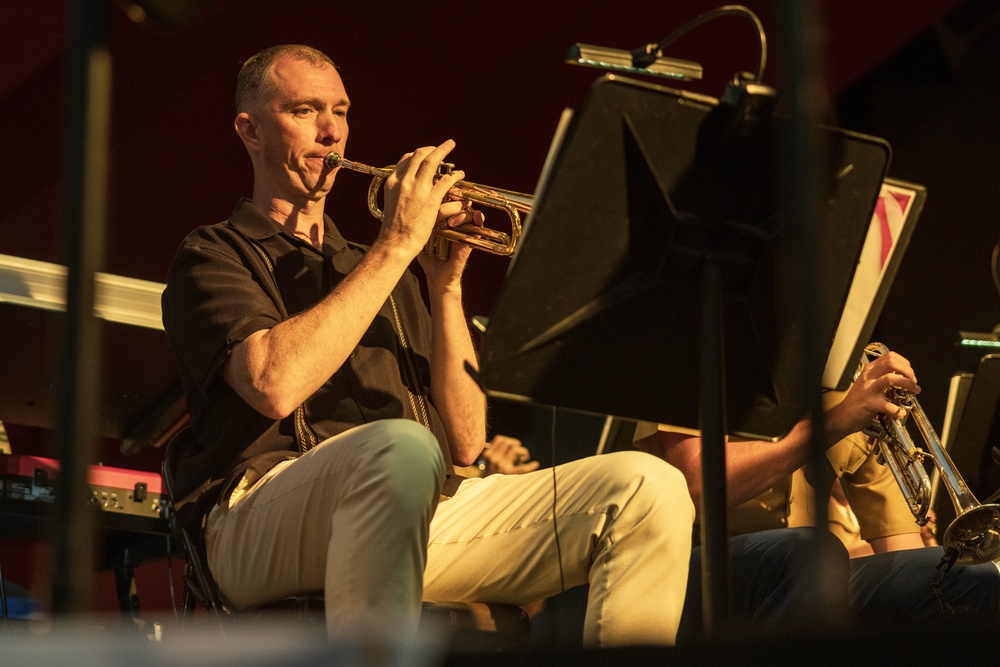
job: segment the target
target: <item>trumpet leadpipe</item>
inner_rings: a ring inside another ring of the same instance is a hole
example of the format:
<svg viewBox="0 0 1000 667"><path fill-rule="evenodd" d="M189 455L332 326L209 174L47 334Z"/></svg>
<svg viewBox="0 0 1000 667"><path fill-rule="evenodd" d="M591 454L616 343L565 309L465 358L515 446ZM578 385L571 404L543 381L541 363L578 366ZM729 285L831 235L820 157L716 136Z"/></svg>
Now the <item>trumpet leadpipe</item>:
<svg viewBox="0 0 1000 667"><path fill-rule="evenodd" d="M380 168L344 159L338 152L330 152L324 157L324 161L327 167L331 169L340 167L376 177L380 179L384 179L391 175L395 169L395 165L387 167ZM454 163L441 162L438 168L437 177L450 173L454 168ZM458 181L456 186L464 182Z"/></svg>
<svg viewBox="0 0 1000 667"><path fill-rule="evenodd" d="M500 188L495 188L465 181L456 181L449 190L448 197L501 210L507 214L511 228L510 234L472 224L468 224L453 228L447 226L435 228L424 252L443 258L447 256L447 247L442 241L459 242L497 255L508 256L514 252L521 229L520 214L532 212L533 199L530 195ZM324 155L324 163L329 169L344 168L373 176L368 193L368 208L374 218L381 220L384 211L379 207L378 196L381 185L395 171L395 166L378 168L344 159L339 153L332 151ZM438 168L437 178L454 171L454 164L442 162Z"/></svg>
<svg viewBox="0 0 1000 667"><path fill-rule="evenodd" d="M354 162L344 159L338 152L330 151L324 158L324 162L328 168L334 169L339 167L378 177L385 178L392 174L394 167L380 168L373 167L365 164Z"/></svg>

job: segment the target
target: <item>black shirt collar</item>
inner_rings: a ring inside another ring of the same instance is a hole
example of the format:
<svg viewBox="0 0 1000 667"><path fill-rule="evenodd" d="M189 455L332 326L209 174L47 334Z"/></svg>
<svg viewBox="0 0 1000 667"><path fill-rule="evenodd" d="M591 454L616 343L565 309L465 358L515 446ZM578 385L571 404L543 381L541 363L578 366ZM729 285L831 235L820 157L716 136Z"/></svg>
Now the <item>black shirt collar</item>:
<svg viewBox="0 0 1000 667"><path fill-rule="evenodd" d="M236 229L251 239L262 241L275 235L282 234L294 239L293 235L287 233L285 229L275 221L257 210L248 199L241 197L230 217L230 221ZM347 247L347 243L329 216L324 213L324 245L329 245L336 253Z"/></svg>

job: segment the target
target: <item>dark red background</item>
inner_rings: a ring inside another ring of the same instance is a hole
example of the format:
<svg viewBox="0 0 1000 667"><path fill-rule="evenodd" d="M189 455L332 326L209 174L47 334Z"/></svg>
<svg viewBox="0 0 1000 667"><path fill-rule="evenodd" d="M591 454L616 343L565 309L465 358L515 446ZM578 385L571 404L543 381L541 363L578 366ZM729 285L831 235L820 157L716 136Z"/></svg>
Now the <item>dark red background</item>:
<svg viewBox="0 0 1000 667"><path fill-rule="evenodd" d="M452 138L458 143L452 157L474 181L532 192L561 109L577 105L599 72L562 63L567 47L577 41L629 49L658 40L689 18L721 4L710 0L636 1L513 0L506 2L417 2L231 0L219 3L178 30L136 25L111 2L106 12L113 73L111 168L104 271L161 282L178 241L192 227L225 219L238 197L250 194L251 167L233 130L233 83L241 61L264 46L288 42L308 43L325 51L338 63L353 104L348 158L376 165L391 164L406 150ZM931 194L901 276L909 281L885 308L900 320L936 320L939 332L929 338L908 324L888 325L920 369L934 366L934 379L942 384L964 359L938 352L953 341L957 329L990 329L1000 318L986 262L999 230L990 200L968 205L962 221L934 204L936 188L967 200L968 184L996 171L997 105L991 116L966 71L996 89L995 60L963 60L962 70L909 83L893 73L893 62L903 54L903 72L920 70L903 51L956 7L983 4L953 0L830 0L819 7L827 95L840 101L846 127L885 136L895 148L894 176L927 184ZM62 263L60 211L67 20L66 0L38 0L0 4L0 165L0 253ZM753 69L757 36L747 21L728 17L706 25L676 43L670 54L703 63L705 80L685 87L716 96L735 71ZM344 172L327 209L348 235L367 242L376 231L363 202L368 179ZM504 276L505 260L477 252L469 270L466 290L470 314L487 313ZM0 547L5 577L43 591L45 571L30 563L36 552L32 544L3 542ZM145 608L167 608L166 568L155 562L140 569L140 590ZM761 15L770 38L767 83L781 87L775 77L783 65L772 1L747 1ZM154 451L123 460L115 442L103 442L104 462L149 471L159 467L159 453ZM44 452L45 433L8 423L14 452ZM114 609L111 578L103 577L101 609ZM944 240L966 231L966 247L949 254ZM972 154L955 164L933 157L956 149ZM973 126L955 133L970 105L979 109ZM941 306L914 304L913 291L941 300ZM947 276L973 290L955 287L957 298L940 285ZM952 112L957 89L970 101ZM907 96L919 95L919 105L903 106ZM943 144L938 152L927 156L922 147Z"/></svg>

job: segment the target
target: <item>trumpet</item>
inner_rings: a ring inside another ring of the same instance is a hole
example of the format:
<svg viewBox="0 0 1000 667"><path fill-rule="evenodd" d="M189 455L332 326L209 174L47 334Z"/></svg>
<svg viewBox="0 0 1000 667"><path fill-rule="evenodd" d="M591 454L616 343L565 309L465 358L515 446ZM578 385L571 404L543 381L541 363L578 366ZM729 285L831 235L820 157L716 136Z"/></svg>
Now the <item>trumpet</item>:
<svg viewBox="0 0 1000 667"><path fill-rule="evenodd" d="M460 242L490 253L505 256L513 255L521 230L521 214L531 213L534 197L523 193L497 188L493 188L465 181L457 181L449 192L458 199L505 211L510 221L510 234L469 223L453 228L445 226L435 228L423 252L441 258L448 257L448 242ZM395 166L378 168L344 159L338 152L330 152L324 157L325 164L332 169L339 167L374 176L368 192L368 208L374 217L381 220L383 212L378 203L378 193L383 182L393 173ZM448 173L455 167L450 163L442 163L438 176Z"/></svg>
<svg viewBox="0 0 1000 667"><path fill-rule="evenodd" d="M940 480L947 491L956 512L956 517L943 533L942 546L955 552L957 562L967 564L988 562L1000 557L1000 504L980 504L959 473L918 401L912 393L897 387L886 389L886 397L902 409L901 416L894 419L881 412L864 431L879 462L889 467L919 525L926 525L931 495L931 483L923 463L925 458L931 459L940 473ZM855 380L866 363L887 353L889 348L880 343L871 343L865 347ZM915 446L906 429L906 421L912 416L929 452Z"/></svg>

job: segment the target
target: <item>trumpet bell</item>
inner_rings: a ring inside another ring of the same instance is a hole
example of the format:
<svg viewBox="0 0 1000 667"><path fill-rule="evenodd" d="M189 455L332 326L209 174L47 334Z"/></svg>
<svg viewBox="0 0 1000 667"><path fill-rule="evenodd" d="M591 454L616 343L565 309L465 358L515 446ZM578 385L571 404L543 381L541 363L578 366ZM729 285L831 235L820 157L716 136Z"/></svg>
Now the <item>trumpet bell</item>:
<svg viewBox="0 0 1000 667"><path fill-rule="evenodd" d="M974 564L996 560L1000 555L1000 505L987 504L971 507L960 513L946 529L942 541L943 547L953 549L957 554L956 562L963 564Z"/></svg>

